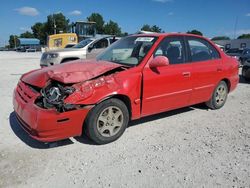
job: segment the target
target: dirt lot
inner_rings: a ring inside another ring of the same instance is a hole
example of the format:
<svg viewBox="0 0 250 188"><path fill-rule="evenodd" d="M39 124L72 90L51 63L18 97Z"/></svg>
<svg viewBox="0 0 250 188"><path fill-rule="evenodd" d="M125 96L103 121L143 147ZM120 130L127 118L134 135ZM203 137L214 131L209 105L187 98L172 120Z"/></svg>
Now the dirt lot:
<svg viewBox="0 0 250 188"><path fill-rule="evenodd" d="M234 187L250 187L250 85L241 80L236 90L229 95L227 103L222 109L215 111L209 110L202 105L193 106L149 117L130 123L130 126L119 140L110 144L99 146L95 145L86 138L74 138L48 145L32 140L20 127L13 113L12 100L12 93L20 75L32 69L39 68L40 53L30 53L0 52L0 70L1 74L0 85L1 96L0 101L0 176L0 187L91 187L95 188L100 187Z"/></svg>

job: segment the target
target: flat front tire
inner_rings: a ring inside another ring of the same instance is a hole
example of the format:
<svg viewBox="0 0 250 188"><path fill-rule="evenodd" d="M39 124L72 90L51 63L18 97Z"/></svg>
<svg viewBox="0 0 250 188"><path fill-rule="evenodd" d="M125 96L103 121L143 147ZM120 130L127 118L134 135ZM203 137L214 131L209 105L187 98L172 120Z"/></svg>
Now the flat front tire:
<svg viewBox="0 0 250 188"><path fill-rule="evenodd" d="M207 102L206 103L207 106L212 109L219 109L224 106L225 103L227 99L228 93L228 87L225 81L221 81L217 86L214 91L210 100Z"/></svg>
<svg viewBox="0 0 250 188"><path fill-rule="evenodd" d="M128 124L129 118L129 113L127 107L122 101L118 99L113 98L105 101L97 105L92 109L87 117L87 118L84 125L85 132L89 138L98 144L106 144L114 141L118 139L124 132Z"/></svg>

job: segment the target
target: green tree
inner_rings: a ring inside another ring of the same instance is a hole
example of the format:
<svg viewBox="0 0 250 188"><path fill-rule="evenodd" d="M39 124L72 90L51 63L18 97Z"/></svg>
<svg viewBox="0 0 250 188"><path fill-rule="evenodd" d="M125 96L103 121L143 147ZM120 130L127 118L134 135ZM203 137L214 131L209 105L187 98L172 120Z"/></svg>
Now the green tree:
<svg viewBox="0 0 250 188"><path fill-rule="evenodd" d="M155 25L154 24L151 28L152 33L153 32L160 33L162 32L162 29L159 27Z"/></svg>
<svg viewBox="0 0 250 188"><path fill-rule="evenodd" d="M189 34L193 34L203 36L203 33L195 29L191 31L186 32Z"/></svg>
<svg viewBox="0 0 250 188"><path fill-rule="evenodd" d="M104 32L104 23L105 23L103 18L102 15L101 15L98 13L93 13L88 17L87 18L88 21L96 22L96 30L98 34L103 34Z"/></svg>
<svg viewBox="0 0 250 188"><path fill-rule="evenodd" d="M27 31L24 33L20 34L20 38L34 38L34 37L33 33L32 33L28 31Z"/></svg>
<svg viewBox="0 0 250 188"><path fill-rule="evenodd" d="M107 34L112 35L116 35L120 36L121 34L121 29L117 23L111 20L109 22L104 25L104 33Z"/></svg>
<svg viewBox="0 0 250 188"><path fill-rule="evenodd" d="M9 40L9 47L12 48L16 48L14 47L18 46L18 39L17 41L18 37L17 35L10 35Z"/></svg>
<svg viewBox="0 0 250 188"><path fill-rule="evenodd" d="M151 26L148 24L144 24L141 29L141 30L146 31L160 33L162 32L162 29L156 25Z"/></svg>
<svg viewBox="0 0 250 188"><path fill-rule="evenodd" d="M243 34L238 37L238 39L250 39L250 33L248 34Z"/></svg>
<svg viewBox="0 0 250 188"><path fill-rule="evenodd" d="M146 31L151 31L151 26L147 24L144 24L141 29L141 30Z"/></svg>
<svg viewBox="0 0 250 188"><path fill-rule="evenodd" d="M44 45L46 44L47 38L46 33L49 33L45 31L45 23L38 22L34 24L31 28L33 32L34 37L40 40L40 43Z"/></svg>
<svg viewBox="0 0 250 188"><path fill-rule="evenodd" d="M56 31L56 34L63 32L68 32L69 28L69 19L65 19L67 18L61 13L56 13L58 14L55 14L47 16L47 23L46 21L44 28L45 26L45 31L47 35L55 34Z"/></svg>
<svg viewBox="0 0 250 188"><path fill-rule="evenodd" d="M125 37L128 36L128 33L126 32L122 33L121 32L121 37Z"/></svg>
<svg viewBox="0 0 250 188"><path fill-rule="evenodd" d="M215 36L217 37L213 37L211 40L215 41L216 40L230 40L230 38L226 36Z"/></svg>

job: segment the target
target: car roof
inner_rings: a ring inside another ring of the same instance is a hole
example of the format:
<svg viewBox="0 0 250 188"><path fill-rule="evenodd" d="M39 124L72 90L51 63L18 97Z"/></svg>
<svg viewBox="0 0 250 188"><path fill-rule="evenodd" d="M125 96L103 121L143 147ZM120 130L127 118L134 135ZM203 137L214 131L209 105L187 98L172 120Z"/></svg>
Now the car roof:
<svg viewBox="0 0 250 188"><path fill-rule="evenodd" d="M90 39L97 40L97 39L110 38L115 37L115 35L96 35L95 37L91 37Z"/></svg>
<svg viewBox="0 0 250 188"><path fill-rule="evenodd" d="M141 36L145 37L149 36L147 37L153 37L151 36L155 37L159 37L174 36L188 36L200 38L205 38L205 37L198 35L193 34L181 33L151 33L147 34L135 34L130 36Z"/></svg>

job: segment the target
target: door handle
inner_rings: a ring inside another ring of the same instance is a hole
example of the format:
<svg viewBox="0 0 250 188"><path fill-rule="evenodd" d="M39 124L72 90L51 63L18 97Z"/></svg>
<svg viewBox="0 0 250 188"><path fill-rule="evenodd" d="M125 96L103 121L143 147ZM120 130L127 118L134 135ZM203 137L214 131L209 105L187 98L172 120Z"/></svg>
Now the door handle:
<svg viewBox="0 0 250 188"><path fill-rule="evenodd" d="M191 73L189 72L184 72L181 74L185 77L190 77L191 75Z"/></svg>

